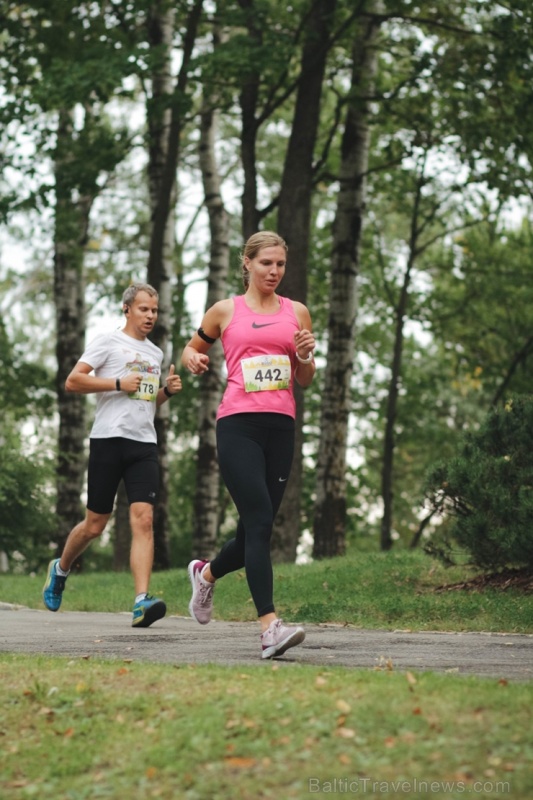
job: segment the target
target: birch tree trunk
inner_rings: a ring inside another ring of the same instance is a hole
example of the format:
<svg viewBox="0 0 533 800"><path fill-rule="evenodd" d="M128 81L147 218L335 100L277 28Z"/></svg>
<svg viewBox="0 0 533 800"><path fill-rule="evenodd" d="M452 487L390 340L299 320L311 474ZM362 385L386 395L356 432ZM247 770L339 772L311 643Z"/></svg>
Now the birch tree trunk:
<svg viewBox="0 0 533 800"><path fill-rule="evenodd" d="M210 559L215 555L220 519L220 479L216 448L216 415L222 392L222 381L223 351L219 340L211 348L209 354L210 360L209 371L201 378L199 390L199 416L198 425L199 441L196 466L196 483L194 503L194 522L192 542L192 553L195 557ZM212 95L205 98L201 114L200 133L200 161L205 199L209 218L210 238L210 255L206 309L226 296L229 265L229 218L224 205L221 193L221 181L215 152L216 132L216 113L214 109L216 98Z"/></svg>
<svg viewBox="0 0 533 800"><path fill-rule="evenodd" d="M148 20L148 40L151 48L159 52L158 67L151 74L152 90L147 112L149 137L147 170L152 227L155 223L168 154L170 116L169 100L175 88L171 71L171 58L174 30L175 12L165 4L157 2L152 5ZM162 378L166 375L170 366L169 337L171 328L172 294L172 280L174 269L176 180L174 175L171 184L167 213L162 224L159 258L153 258L151 248L148 269L147 280L159 292L159 312L157 322L151 338L163 351ZM154 511L154 569L167 569L171 566L168 536L168 485L169 481L168 442L170 407L168 401L157 409L155 420L160 466L160 487Z"/></svg>
<svg viewBox="0 0 533 800"><path fill-rule="evenodd" d="M152 95L147 111L149 134L149 155L148 176L151 210L151 230L150 249L147 270L147 279L159 293L159 314L157 324L151 338L164 352L163 375L167 372L170 362L170 344L172 296L172 279L174 274L176 175L184 117L189 68L204 0L194 0L186 22L182 45L182 60L177 82L172 81L171 59L175 20L175 10L166 2L159 0L152 5L148 21L148 42L159 55L159 65L152 75ZM158 409L155 422L158 441L161 481L158 499L154 514L154 569L165 569L171 567L168 534L168 436L170 407L166 402Z"/></svg>
<svg viewBox="0 0 533 800"><path fill-rule="evenodd" d="M280 192L277 231L287 242L289 249L287 270L280 288L281 293L292 299L305 303L307 295L307 267L311 220L311 205L313 178L313 157L320 116L320 105L333 16L336 8L336 0L317 0L312 7L308 18L300 70L301 78L298 88L290 137L285 160ZM294 561L300 535L304 404L303 391L296 385L295 395L297 408L295 449L293 465L284 498L275 522L272 540L273 561Z"/></svg>
<svg viewBox="0 0 533 800"><path fill-rule="evenodd" d="M328 326L328 347L322 395L320 434L316 473L316 498L314 508L314 533L313 556L319 558L344 554L346 521L346 461L350 404L350 392L355 346L355 324L357 309L357 281L365 203L369 142L369 96L373 89L377 64L377 39L380 23L371 17L360 23L353 45L352 58L351 96L348 105L341 149L340 182L333 232L330 299ZM375 11L380 12L382 3L378 0L375 5Z"/></svg>
<svg viewBox="0 0 533 800"><path fill-rule="evenodd" d="M243 169L242 220L242 233L245 241L259 229L260 217L257 206L257 175L256 142L258 127L256 114L259 92L260 73L250 64L248 74L243 83L239 98L242 122L241 139L241 157ZM239 0L240 7L245 11L248 36L260 46L262 42L261 28L257 24L257 15L253 0Z"/></svg>
<svg viewBox="0 0 533 800"><path fill-rule="evenodd" d="M57 554L61 552L69 532L84 516L80 498L84 482L86 459L84 450L85 436L85 396L65 392L66 378L84 350L86 319L84 289L84 248L87 236L92 197L74 197L72 153L73 122L69 111L60 111L54 165L56 191L54 246L54 294L56 325L56 356L57 362L56 385L59 417L58 458L56 471L58 531L57 542Z"/></svg>

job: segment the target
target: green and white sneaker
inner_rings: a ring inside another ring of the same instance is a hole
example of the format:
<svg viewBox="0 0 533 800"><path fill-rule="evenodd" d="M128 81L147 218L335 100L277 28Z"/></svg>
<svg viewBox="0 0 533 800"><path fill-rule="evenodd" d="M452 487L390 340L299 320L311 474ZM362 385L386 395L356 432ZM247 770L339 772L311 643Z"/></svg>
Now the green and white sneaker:
<svg viewBox="0 0 533 800"><path fill-rule="evenodd" d="M43 600L46 607L50 610L54 612L60 608L62 600L62 594L65 587L66 580L66 576L57 575L56 566L61 559L57 558L49 562L46 582L43 588Z"/></svg>
<svg viewBox="0 0 533 800"><path fill-rule="evenodd" d="M163 601L151 596L147 595L134 605L133 612L132 626L141 628L148 627L153 623L166 615L166 605Z"/></svg>

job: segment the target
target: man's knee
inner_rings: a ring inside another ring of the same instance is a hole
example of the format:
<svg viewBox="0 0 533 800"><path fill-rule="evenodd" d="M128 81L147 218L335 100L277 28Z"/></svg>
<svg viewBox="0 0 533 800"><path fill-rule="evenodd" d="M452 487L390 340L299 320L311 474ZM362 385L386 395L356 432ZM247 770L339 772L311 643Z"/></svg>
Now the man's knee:
<svg viewBox="0 0 533 800"><path fill-rule="evenodd" d="M109 514L98 514L94 512L88 511L86 516L85 525L86 534L93 538L98 538L103 533L110 516Z"/></svg>
<svg viewBox="0 0 533 800"><path fill-rule="evenodd" d="M152 535L153 531L153 505L146 503L132 503L130 507L130 522L133 534L139 533L143 535Z"/></svg>

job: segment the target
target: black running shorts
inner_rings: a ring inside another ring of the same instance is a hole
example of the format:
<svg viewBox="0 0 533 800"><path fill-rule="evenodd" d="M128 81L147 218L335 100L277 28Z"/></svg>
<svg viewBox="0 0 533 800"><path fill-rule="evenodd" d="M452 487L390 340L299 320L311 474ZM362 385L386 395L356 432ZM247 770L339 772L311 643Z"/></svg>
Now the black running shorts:
<svg viewBox="0 0 533 800"><path fill-rule="evenodd" d="M121 437L91 439L88 469L88 493L87 508L95 513L108 514L112 512L120 480L123 479L129 503L142 502L155 504L159 487L159 479L160 475L158 458L157 445L153 443L140 442Z"/></svg>

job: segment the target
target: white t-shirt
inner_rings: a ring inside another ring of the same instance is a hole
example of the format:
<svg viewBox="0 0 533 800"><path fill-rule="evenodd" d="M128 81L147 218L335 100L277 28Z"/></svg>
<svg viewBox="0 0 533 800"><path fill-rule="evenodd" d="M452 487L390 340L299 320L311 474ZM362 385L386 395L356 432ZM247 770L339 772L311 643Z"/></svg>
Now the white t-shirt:
<svg viewBox="0 0 533 800"><path fill-rule="evenodd" d="M126 334L121 329L111 333L97 336L86 348L79 360L91 366L96 377L121 378L132 372L142 373L142 381L138 391L130 394L116 390L98 393L97 398L96 414L90 436L94 438L122 437L143 442L157 442L154 424L157 394L160 386L161 367L163 358L163 351L149 340L138 340Z"/></svg>

